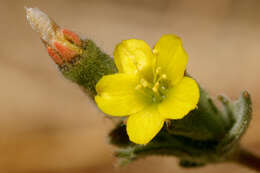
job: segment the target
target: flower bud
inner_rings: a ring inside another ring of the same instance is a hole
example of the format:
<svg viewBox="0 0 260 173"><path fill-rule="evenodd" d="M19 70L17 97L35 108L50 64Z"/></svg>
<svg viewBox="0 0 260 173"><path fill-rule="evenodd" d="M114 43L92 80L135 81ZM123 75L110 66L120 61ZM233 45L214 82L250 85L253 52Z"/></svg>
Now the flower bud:
<svg viewBox="0 0 260 173"><path fill-rule="evenodd" d="M59 65L63 65L65 63L69 62L74 58L79 55L82 54L83 49L82 48L82 42L79 36L73 32L66 29L61 28L46 14L37 8L26 8L26 13L28 22L29 22L33 29L39 33L40 33L40 37L43 42L47 48L49 54L55 63Z"/></svg>

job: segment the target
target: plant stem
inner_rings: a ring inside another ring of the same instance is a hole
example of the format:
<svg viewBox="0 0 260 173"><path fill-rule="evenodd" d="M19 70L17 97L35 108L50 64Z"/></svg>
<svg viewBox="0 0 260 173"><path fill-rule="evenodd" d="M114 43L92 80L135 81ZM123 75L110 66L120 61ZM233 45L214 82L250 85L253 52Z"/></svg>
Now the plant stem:
<svg viewBox="0 0 260 173"><path fill-rule="evenodd" d="M237 156L233 161L236 163L244 166L254 170L258 172L260 172L260 157L243 148L240 148L240 150Z"/></svg>

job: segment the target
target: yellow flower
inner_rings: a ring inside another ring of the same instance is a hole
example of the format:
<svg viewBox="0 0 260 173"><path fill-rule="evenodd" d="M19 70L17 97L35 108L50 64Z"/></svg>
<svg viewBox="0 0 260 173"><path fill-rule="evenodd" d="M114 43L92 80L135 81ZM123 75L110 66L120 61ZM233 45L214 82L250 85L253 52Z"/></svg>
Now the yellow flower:
<svg viewBox="0 0 260 173"><path fill-rule="evenodd" d="M125 116L129 115L127 122L127 132L130 140L135 143L140 144L146 144L153 139L163 126L165 119L181 119L197 106L199 98L199 89L197 83L192 78L184 76L185 71L188 59L188 55L183 48L181 40L179 37L172 35L163 35L157 43L152 51L145 41L133 39L123 41L115 48L114 57L115 63L118 69L119 73L105 76L103 76L96 86L97 95L95 100L99 108L105 113L114 116Z"/></svg>

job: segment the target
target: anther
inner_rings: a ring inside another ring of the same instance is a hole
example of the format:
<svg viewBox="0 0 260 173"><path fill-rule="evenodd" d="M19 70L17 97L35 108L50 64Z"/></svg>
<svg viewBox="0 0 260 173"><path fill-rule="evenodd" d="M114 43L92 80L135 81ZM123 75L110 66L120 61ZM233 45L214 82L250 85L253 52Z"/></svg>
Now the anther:
<svg viewBox="0 0 260 173"><path fill-rule="evenodd" d="M144 65L142 64L136 64L138 70L141 71L143 69Z"/></svg>
<svg viewBox="0 0 260 173"><path fill-rule="evenodd" d="M155 54L158 54L158 50L157 49L153 49L152 53L153 51L153 54L157 55Z"/></svg>
<svg viewBox="0 0 260 173"><path fill-rule="evenodd" d="M159 74L161 71L161 67L157 67L156 70L156 74Z"/></svg>
<svg viewBox="0 0 260 173"><path fill-rule="evenodd" d="M166 74L162 74L161 78L162 76L162 79L166 79L167 77L167 75Z"/></svg>
<svg viewBox="0 0 260 173"><path fill-rule="evenodd" d="M166 87L164 86L161 87L162 90L166 90Z"/></svg>
<svg viewBox="0 0 260 173"><path fill-rule="evenodd" d="M159 82L156 82L156 83L152 89L154 92L158 92L159 84Z"/></svg>
<svg viewBox="0 0 260 173"><path fill-rule="evenodd" d="M147 87L148 86L148 82L144 79L142 78L140 81L140 82L143 87Z"/></svg>

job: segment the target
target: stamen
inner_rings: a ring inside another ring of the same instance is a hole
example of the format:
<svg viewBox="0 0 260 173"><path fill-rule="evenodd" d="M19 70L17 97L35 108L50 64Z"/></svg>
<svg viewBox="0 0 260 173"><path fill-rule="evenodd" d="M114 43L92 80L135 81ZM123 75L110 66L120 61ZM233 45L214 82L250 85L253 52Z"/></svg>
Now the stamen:
<svg viewBox="0 0 260 173"><path fill-rule="evenodd" d="M140 81L141 85L144 87L148 87L149 84L148 83L143 77Z"/></svg>
<svg viewBox="0 0 260 173"><path fill-rule="evenodd" d="M159 82L156 82L156 83L152 89L156 94L158 92L159 84L160 86Z"/></svg>
<svg viewBox="0 0 260 173"><path fill-rule="evenodd" d="M158 81L158 77L160 77L161 67L157 67L156 69L155 67L154 76L154 80L153 81L154 83Z"/></svg>
<svg viewBox="0 0 260 173"><path fill-rule="evenodd" d="M158 50L157 49L153 49L152 51L154 56L153 57L153 76L156 77L156 70L158 66Z"/></svg>
<svg viewBox="0 0 260 173"><path fill-rule="evenodd" d="M157 67L156 70L156 74L158 74L159 75L161 71L161 67Z"/></svg>

